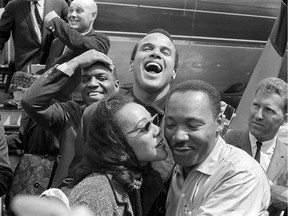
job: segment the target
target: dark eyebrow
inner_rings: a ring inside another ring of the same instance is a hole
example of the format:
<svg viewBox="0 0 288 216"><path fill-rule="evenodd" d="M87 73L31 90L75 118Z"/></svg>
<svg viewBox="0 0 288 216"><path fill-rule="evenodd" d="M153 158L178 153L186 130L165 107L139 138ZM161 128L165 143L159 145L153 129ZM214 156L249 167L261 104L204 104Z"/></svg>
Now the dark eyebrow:
<svg viewBox="0 0 288 216"><path fill-rule="evenodd" d="M204 123L202 119L195 117L187 117L189 118L185 118L185 122L197 121L198 122ZM165 120L172 120L173 121L174 120L173 116L170 116L170 117L166 115L165 118Z"/></svg>
<svg viewBox="0 0 288 216"><path fill-rule="evenodd" d="M155 46L151 43L145 43L141 45L140 48L144 47L145 46Z"/></svg>

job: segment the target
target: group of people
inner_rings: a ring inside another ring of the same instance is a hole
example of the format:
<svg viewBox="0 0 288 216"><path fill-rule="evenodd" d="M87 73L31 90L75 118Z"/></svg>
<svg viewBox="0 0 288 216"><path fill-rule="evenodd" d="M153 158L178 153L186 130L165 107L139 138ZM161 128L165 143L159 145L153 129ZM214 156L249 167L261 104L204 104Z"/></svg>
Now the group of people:
<svg viewBox="0 0 288 216"><path fill-rule="evenodd" d="M133 73L133 84L131 89L120 89L121 84L117 77L117 71L113 62L107 55L110 45L108 37L96 35L92 27L97 15L97 4L92 0L73 0L68 13L68 25L53 12L44 17L48 28L58 40L64 44L64 49L50 66L46 66L45 72L25 91L20 103L26 114L41 127L56 137L59 143L60 159L51 185L52 189L45 191L42 197L55 198L61 201L68 199L69 203L64 202L74 216L73 206L85 205L88 209L87 215L205 215L280 215L287 211L288 186L287 145L277 140L278 128L287 121L287 83L277 78L267 78L260 82L251 107L251 112L246 131L230 130L222 137L224 117L221 108L221 97L219 92L208 83L198 80L189 80L170 87L177 74L179 61L179 54L170 34L162 29L153 29L136 44L131 54L129 72ZM78 83L83 101L83 105L67 98ZM50 55L56 55L50 47ZM72 86L67 93L67 86Z"/></svg>

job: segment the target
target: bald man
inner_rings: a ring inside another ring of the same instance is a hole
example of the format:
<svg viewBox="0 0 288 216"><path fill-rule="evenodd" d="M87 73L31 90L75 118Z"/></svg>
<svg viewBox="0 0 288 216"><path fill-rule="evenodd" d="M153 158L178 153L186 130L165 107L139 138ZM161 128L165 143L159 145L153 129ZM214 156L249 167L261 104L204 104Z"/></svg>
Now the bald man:
<svg viewBox="0 0 288 216"><path fill-rule="evenodd" d="M105 54L108 53L110 46L110 39L104 34L95 32L93 28L93 24L97 18L98 10L96 2L93 0L75 0L71 2L68 15L68 24L62 21L57 14L53 11L46 15L45 20L47 24L47 29L52 32L56 39L53 41L46 64L45 72L46 71L56 64L61 64L70 60L88 50L94 49ZM74 74L69 83L56 98L61 101L66 101L72 98L68 97L71 93L80 82L80 72Z"/></svg>

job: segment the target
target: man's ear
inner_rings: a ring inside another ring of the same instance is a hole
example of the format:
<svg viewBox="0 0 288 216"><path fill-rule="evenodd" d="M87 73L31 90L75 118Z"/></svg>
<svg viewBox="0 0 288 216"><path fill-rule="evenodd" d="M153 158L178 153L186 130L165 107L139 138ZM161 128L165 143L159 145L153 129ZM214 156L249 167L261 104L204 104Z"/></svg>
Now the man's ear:
<svg viewBox="0 0 288 216"><path fill-rule="evenodd" d="M93 20L95 20L97 17L97 12L93 12L92 15Z"/></svg>
<svg viewBox="0 0 288 216"><path fill-rule="evenodd" d="M130 63L128 71L131 72L133 72L133 60L131 60Z"/></svg>
<svg viewBox="0 0 288 216"><path fill-rule="evenodd" d="M284 119L282 125L285 125L287 123L288 119L288 113L284 114Z"/></svg>
<svg viewBox="0 0 288 216"><path fill-rule="evenodd" d="M174 81L176 78L176 69L174 69L171 77Z"/></svg>
<svg viewBox="0 0 288 216"><path fill-rule="evenodd" d="M116 93L119 92L120 86L120 81L118 80L116 80L114 84L115 91Z"/></svg>

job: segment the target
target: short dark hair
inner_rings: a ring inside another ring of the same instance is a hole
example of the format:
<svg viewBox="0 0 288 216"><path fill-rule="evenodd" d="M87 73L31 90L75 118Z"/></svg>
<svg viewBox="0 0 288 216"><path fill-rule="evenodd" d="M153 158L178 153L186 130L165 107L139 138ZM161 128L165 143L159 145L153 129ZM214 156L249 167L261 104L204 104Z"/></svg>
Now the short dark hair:
<svg viewBox="0 0 288 216"><path fill-rule="evenodd" d="M283 114L286 114L287 112L287 105L288 95L287 93L288 85L286 82L279 78L273 77L269 77L260 81L257 88L256 93L259 91L262 91L268 93L275 93L279 95L282 99L283 103L283 107L282 108Z"/></svg>
<svg viewBox="0 0 288 216"><path fill-rule="evenodd" d="M202 92L206 94L208 96L210 105L213 115L214 119L218 116L221 111L221 97L219 91L216 90L216 88L206 82L205 82L201 80L188 80L175 85L174 87L170 92L168 96L167 103L168 103L170 97L175 93L185 93L191 91Z"/></svg>
<svg viewBox="0 0 288 216"><path fill-rule="evenodd" d="M73 169L72 174L75 181L74 184L80 181L88 175L94 172L105 174L110 174L115 181L124 187L127 191L135 189L135 184L139 183L139 179L141 179L141 172L139 162L133 149L128 143L120 125L119 118L116 113L125 105L132 102L132 98L116 93L115 93L101 100L92 117L88 127L87 139L84 150L84 155L80 164Z"/></svg>
<svg viewBox="0 0 288 216"><path fill-rule="evenodd" d="M174 44L173 40L170 34L169 34L166 30L162 29L157 28L159 29L154 29L147 33L147 35L145 37L153 33L158 33L162 34L166 36L170 39L173 44ZM174 46L176 51L175 56L175 60L174 65L175 63L174 67L175 71L177 71L179 63L179 54L177 49L175 45ZM138 49L139 43L141 40L140 41L136 43L131 54L130 60L132 61L134 60Z"/></svg>

